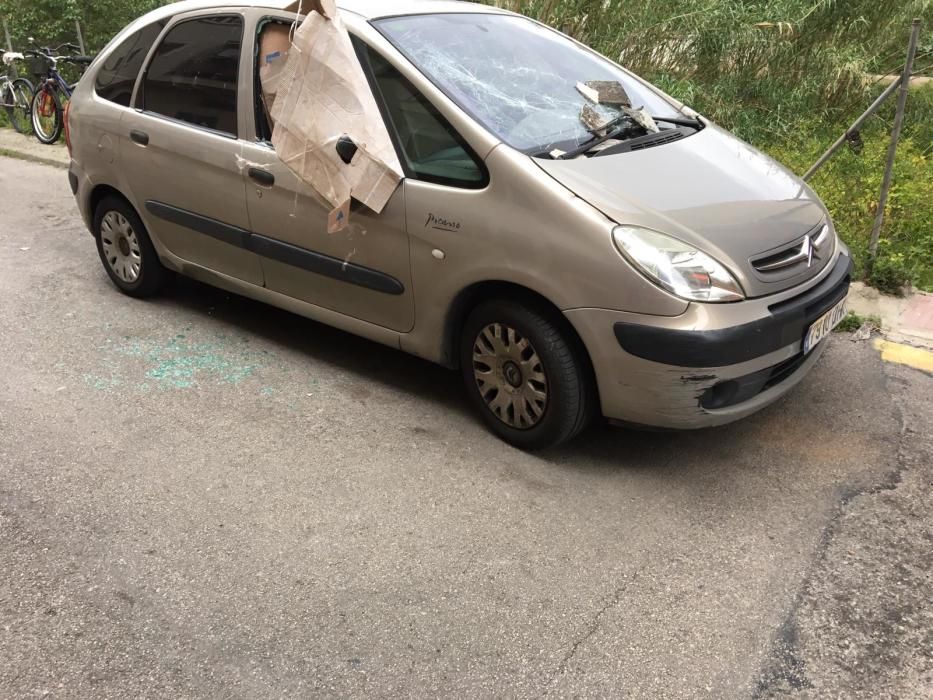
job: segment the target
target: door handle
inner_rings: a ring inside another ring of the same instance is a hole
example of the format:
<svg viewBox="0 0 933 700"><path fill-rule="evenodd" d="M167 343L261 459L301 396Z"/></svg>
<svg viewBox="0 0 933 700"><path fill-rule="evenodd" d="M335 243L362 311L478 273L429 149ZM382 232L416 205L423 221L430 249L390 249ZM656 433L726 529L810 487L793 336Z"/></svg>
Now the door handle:
<svg viewBox="0 0 933 700"><path fill-rule="evenodd" d="M145 132L137 130L132 130L130 133L131 140L138 144L143 146L147 146L149 142L149 135Z"/></svg>
<svg viewBox="0 0 933 700"><path fill-rule="evenodd" d="M254 167L250 167L248 170L248 174L250 178L262 186L271 187L275 184L275 177L271 172Z"/></svg>

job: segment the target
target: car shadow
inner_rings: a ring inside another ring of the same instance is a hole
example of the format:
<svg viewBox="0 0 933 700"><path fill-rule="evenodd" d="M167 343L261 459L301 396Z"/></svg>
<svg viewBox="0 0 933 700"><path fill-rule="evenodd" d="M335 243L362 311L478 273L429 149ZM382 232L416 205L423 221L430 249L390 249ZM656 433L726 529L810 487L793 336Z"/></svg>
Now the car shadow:
<svg viewBox="0 0 933 700"><path fill-rule="evenodd" d="M157 303L165 303L216 319L292 351L356 375L364 381L377 382L392 388L410 392L465 416L470 415L458 373L404 352L272 306L180 276L173 283L170 293Z"/></svg>
<svg viewBox="0 0 933 700"><path fill-rule="evenodd" d="M334 366L367 382L374 382L421 398L478 425L482 422L470 408L458 373L407 353L257 301L179 275L169 294L155 303L169 304L213 318L320 362ZM767 410L743 422L743 427L726 426L692 431L667 431L615 426L600 420L570 443L534 454L549 463L593 471L628 469L664 470L677 468L677 455L687 452L718 452L725 437L732 440L751 429L768 414Z"/></svg>

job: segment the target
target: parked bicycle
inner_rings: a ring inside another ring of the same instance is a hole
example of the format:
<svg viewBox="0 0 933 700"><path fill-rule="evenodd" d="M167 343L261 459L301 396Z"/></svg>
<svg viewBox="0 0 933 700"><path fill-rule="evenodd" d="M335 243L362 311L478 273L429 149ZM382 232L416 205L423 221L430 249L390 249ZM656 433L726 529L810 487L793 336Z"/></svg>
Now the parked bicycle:
<svg viewBox="0 0 933 700"><path fill-rule="evenodd" d="M2 74L0 78L0 104L3 108L13 128L19 133L28 134L31 130L31 106L34 90L31 82L24 78L10 78L9 74ZM14 62L25 58L22 53L10 52L2 52L2 64L12 67Z"/></svg>
<svg viewBox="0 0 933 700"><path fill-rule="evenodd" d="M53 49L37 47L25 53L30 59L30 72L38 79L31 106L31 119L33 130L38 140L45 144L53 144L61 137L64 124L63 103L70 98L77 83L69 84L58 71L58 63L67 63L84 67L92 62L93 58L74 54L81 49L73 44L67 43ZM67 50L72 54L63 54Z"/></svg>

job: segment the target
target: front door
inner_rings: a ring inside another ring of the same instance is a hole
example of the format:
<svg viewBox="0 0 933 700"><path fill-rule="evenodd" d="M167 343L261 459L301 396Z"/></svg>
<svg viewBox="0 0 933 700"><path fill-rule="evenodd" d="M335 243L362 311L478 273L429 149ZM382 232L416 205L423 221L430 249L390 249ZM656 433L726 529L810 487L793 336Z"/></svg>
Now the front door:
<svg viewBox="0 0 933 700"><path fill-rule="evenodd" d="M270 289L343 314L401 332L409 331L413 326L414 314L403 188L399 187L380 215L357 203L352 207L348 227L336 233L328 233L328 214L332 207L280 160L270 145L257 142L243 145L247 172L247 199L251 226L255 235L253 244L261 259L266 285Z"/></svg>
<svg viewBox="0 0 933 700"><path fill-rule="evenodd" d="M222 14L201 12L182 15L167 28L151 57L137 89L136 110L123 115L120 157L134 197L147 222L170 252L184 260L257 285L264 284L259 257L249 250L249 217L245 194L245 180L240 170L237 111L239 66L244 30L244 16L230 12Z"/></svg>
<svg viewBox="0 0 933 700"><path fill-rule="evenodd" d="M348 227L336 233L328 233L328 215L332 208L311 186L300 179L278 158L270 142L271 132L260 98L259 72L254 65L252 90L257 106L252 134L243 140L243 166L246 177L246 194L254 247L260 257L267 288L330 310L400 332L410 331L414 324L414 308L403 187L399 187L379 215L355 201L352 207ZM248 40L254 44L252 55L257 56L260 37L276 22L289 27L293 19L273 19L265 10L253 9L249 17L255 17L256 30Z"/></svg>

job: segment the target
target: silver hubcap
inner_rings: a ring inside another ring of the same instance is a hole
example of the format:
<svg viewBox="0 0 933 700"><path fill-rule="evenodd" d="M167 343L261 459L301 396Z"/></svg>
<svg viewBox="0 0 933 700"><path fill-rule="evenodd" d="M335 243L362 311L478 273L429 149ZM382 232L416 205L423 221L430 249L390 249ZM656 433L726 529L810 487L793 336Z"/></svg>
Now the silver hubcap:
<svg viewBox="0 0 933 700"><path fill-rule="evenodd" d="M131 224L123 215L116 211L110 211L103 218L101 226L101 241L104 254L108 264L113 272L124 282L133 283L138 279L142 263L139 243Z"/></svg>
<svg viewBox="0 0 933 700"><path fill-rule="evenodd" d="M498 419L513 428L526 429L534 427L543 418L548 400L548 386L542 363L530 341L513 328L503 324L496 323L486 326L476 337L473 349L473 361L474 375L479 392L487 406Z"/></svg>

